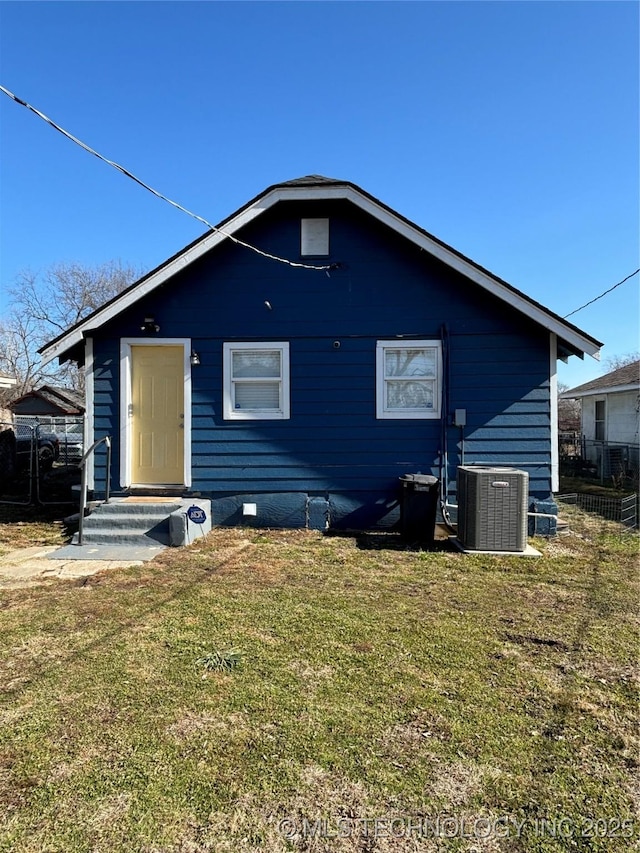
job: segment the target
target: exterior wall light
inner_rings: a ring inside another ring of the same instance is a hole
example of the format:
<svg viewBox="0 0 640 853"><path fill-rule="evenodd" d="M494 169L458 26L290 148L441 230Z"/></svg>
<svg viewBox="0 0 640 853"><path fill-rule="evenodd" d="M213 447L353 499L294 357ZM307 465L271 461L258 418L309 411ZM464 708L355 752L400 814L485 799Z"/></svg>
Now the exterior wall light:
<svg viewBox="0 0 640 853"><path fill-rule="evenodd" d="M158 324L155 323L154 317L145 317L143 323L140 327L140 330L148 334L155 333L159 332L160 328Z"/></svg>
<svg viewBox="0 0 640 853"><path fill-rule="evenodd" d="M190 363L193 367L194 366L200 365L200 357L198 353L194 351L192 351L190 357Z"/></svg>

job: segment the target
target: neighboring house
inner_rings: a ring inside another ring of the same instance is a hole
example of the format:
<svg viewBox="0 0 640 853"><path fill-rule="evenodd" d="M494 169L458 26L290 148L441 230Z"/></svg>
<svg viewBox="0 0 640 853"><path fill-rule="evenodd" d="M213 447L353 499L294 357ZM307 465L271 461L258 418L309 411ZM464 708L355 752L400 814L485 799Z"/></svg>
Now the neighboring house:
<svg viewBox="0 0 640 853"><path fill-rule="evenodd" d="M604 464L604 476L611 474L619 463L638 466L638 446L640 438L640 359L563 393L560 398L580 400L581 406L581 429L587 460L598 466ZM602 451L606 445L606 454ZM628 448L625 453L621 448Z"/></svg>
<svg viewBox="0 0 640 853"><path fill-rule="evenodd" d="M6 407L6 393L18 383L15 377L0 373L0 431L7 428L12 422L11 412Z"/></svg>
<svg viewBox="0 0 640 853"><path fill-rule="evenodd" d="M15 377L0 373L0 391L8 389L15 386L18 383Z"/></svg>
<svg viewBox="0 0 640 853"><path fill-rule="evenodd" d="M44 416L48 418L60 418L81 416L84 412L84 395L71 389L55 387L45 385L13 400L9 406L15 415L28 416Z"/></svg>
<svg viewBox="0 0 640 853"><path fill-rule="evenodd" d="M433 473L441 479L443 492L454 503L456 470L460 462L512 466L528 471L531 502L545 508L557 487L556 358L598 354L601 343L445 244L350 182L313 176L271 186L230 217L43 348L44 361L73 359L86 366L87 414L92 438L113 436L112 490L116 493L174 492L211 497L214 523L242 523L243 513L254 513L260 525L359 528L393 525L398 519L398 478L406 473ZM104 479L104 455L100 455L90 476L99 490Z"/></svg>

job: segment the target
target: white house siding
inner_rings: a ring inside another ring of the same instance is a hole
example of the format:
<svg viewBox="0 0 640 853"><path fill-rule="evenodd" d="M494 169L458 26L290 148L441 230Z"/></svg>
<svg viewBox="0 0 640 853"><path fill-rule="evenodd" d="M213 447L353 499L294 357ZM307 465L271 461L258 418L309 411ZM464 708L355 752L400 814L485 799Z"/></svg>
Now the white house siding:
<svg viewBox="0 0 640 853"><path fill-rule="evenodd" d="M582 435L588 440L593 440L595 437L595 399L592 397L586 397L581 400L581 413ZM604 399L604 396L599 399Z"/></svg>
<svg viewBox="0 0 640 853"><path fill-rule="evenodd" d="M609 442L632 444L638 443L640 417L639 412L640 396L637 391L628 391L607 395L606 412L606 437Z"/></svg>
<svg viewBox="0 0 640 853"><path fill-rule="evenodd" d="M609 442L629 444L637 444L639 439L639 429L640 417L639 412L640 396L636 390L611 394L603 394L582 398L582 432L587 440L595 440L595 405L597 400L605 400L605 440Z"/></svg>

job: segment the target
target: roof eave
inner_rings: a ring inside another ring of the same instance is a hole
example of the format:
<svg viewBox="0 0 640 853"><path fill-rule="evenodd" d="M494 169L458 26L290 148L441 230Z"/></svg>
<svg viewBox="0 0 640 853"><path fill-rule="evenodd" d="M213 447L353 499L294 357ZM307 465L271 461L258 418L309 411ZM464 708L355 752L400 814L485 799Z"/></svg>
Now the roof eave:
<svg viewBox="0 0 640 853"><path fill-rule="evenodd" d="M587 354L598 359L602 343L548 310L458 252L350 182L315 183L311 179L308 184L294 185L277 184L270 187L228 218L93 313L40 349L44 364L63 356L82 341L90 329L98 328L122 311L134 304L172 276L197 260L278 202L296 200L348 200L452 268L523 313L555 335L577 354Z"/></svg>
<svg viewBox="0 0 640 853"><path fill-rule="evenodd" d="M632 392L640 391L640 383L631 383L617 386L603 386L580 391L578 390L573 391L569 390L560 395L562 399L576 399L588 396L600 396L613 393Z"/></svg>

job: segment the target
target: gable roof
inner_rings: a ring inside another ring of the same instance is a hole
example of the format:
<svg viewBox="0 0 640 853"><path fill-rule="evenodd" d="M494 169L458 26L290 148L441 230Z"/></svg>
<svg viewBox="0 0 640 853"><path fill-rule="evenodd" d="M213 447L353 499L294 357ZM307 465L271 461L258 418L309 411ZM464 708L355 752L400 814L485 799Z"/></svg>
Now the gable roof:
<svg viewBox="0 0 640 853"><path fill-rule="evenodd" d="M84 412L84 398L82 394L72 389L49 386L46 385L31 391L12 401L10 405L11 410L18 406L22 402L31 399L37 399L42 400L48 404L57 408L64 414L80 414Z"/></svg>
<svg viewBox="0 0 640 853"><path fill-rule="evenodd" d="M63 358L89 334L168 280L173 275L236 234L242 228L281 201L328 200L337 199L349 201L447 265L521 312L557 336L559 356L588 354L598 358L602 343L524 294L429 233L351 182L313 175L271 185L233 214L88 316L39 349L45 364L57 357Z"/></svg>
<svg viewBox="0 0 640 853"><path fill-rule="evenodd" d="M640 389L640 359L633 362L565 392L561 396L566 399L581 397L599 393L610 393Z"/></svg>

